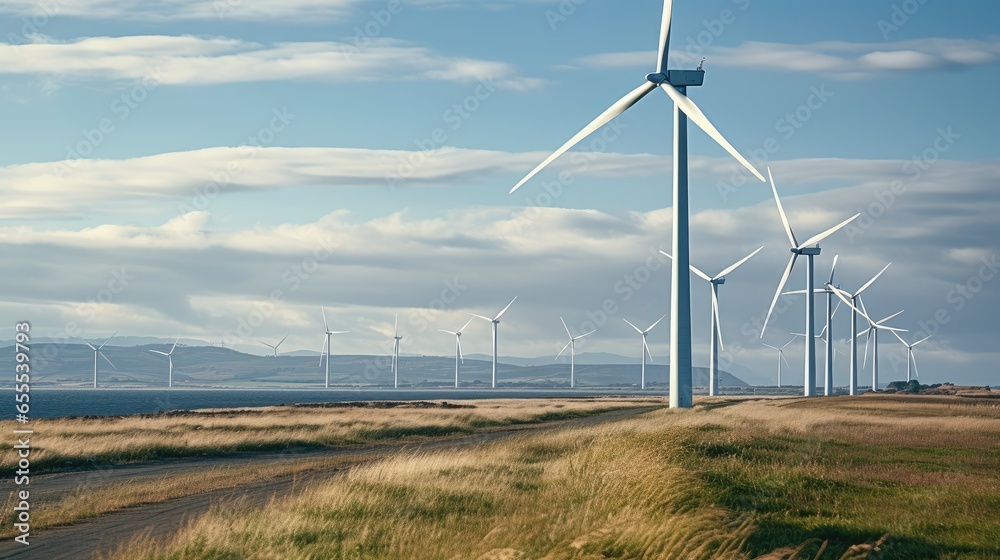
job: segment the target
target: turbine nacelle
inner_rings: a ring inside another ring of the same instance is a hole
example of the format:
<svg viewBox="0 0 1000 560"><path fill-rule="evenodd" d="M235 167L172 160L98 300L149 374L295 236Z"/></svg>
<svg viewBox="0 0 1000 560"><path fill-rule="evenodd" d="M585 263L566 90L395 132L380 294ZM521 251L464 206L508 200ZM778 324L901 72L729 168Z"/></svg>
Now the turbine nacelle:
<svg viewBox="0 0 1000 560"><path fill-rule="evenodd" d="M817 256L821 254L821 248L817 246L818 247L794 248L790 248L790 252L797 255L806 256Z"/></svg>

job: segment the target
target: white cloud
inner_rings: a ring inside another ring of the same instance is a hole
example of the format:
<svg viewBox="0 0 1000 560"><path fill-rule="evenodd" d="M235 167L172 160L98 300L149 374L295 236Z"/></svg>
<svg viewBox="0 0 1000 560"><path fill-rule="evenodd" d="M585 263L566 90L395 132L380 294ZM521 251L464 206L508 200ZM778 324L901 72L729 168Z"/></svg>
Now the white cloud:
<svg viewBox="0 0 1000 560"><path fill-rule="evenodd" d="M293 19L307 16L315 20L339 19L345 16L351 9L363 4L367 0L284 0L277 2L270 0L61 0L55 1L33 0L0 0L0 13L31 17L35 20L44 21L52 17L73 17L89 19L150 20L219 20L226 19L267 21L277 19Z"/></svg>
<svg viewBox="0 0 1000 560"><path fill-rule="evenodd" d="M382 38L374 39L360 47L351 42L313 42L279 43L268 45L221 37L165 36L124 36L120 37L92 37L59 43L47 37L26 45L0 44L0 73L34 75L76 80L103 80L118 81L153 80L159 84L194 85L293 80L307 80L329 82L363 82L379 80L434 80L472 83L491 79L498 87L522 90L541 87L545 80L519 76L512 65L502 62L446 56L408 42Z"/></svg>

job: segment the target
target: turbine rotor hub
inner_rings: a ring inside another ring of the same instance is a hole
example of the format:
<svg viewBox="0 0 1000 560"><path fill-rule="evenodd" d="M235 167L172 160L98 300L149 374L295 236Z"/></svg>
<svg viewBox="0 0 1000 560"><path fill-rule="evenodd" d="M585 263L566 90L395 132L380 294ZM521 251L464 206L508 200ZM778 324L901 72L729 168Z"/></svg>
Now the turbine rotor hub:
<svg viewBox="0 0 1000 560"><path fill-rule="evenodd" d="M666 73L659 72L657 73L651 73L646 75L646 80L656 85L660 85L663 83L669 83L669 79Z"/></svg>

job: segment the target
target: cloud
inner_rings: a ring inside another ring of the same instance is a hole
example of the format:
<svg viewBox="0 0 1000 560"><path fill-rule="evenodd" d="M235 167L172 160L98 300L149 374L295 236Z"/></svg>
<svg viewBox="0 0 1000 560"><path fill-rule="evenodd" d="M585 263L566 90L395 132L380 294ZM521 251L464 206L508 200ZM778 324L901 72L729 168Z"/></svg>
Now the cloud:
<svg viewBox="0 0 1000 560"><path fill-rule="evenodd" d="M224 19L265 21L301 18L307 16L314 20L342 19L353 9L366 3L366 0L285 0L278 2L267 0L65 0L50 2L27 0L0 0L0 13L31 17L42 22L52 17L73 17L87 19L160 21L183 20L220 20Z"/></svg>
<svg viewBox="0 0 1000 560"><path fill-rule="evenodd" d="M33 43L21 45L0 44L0 72L82 81L93 80L129 82L140 80L173 85L207 85L233 83L298 80L330 82L367 82L381 80L430 80L472 83L487 80L502 88L523 90L541 87L545 80L519 76L512 65L502 62L446 56L408 42L382 38L367 40L362 46L351 42L314 42L278 43L267 45L222 37L151 36L90 37L60 43L44 36Z"/></svg>
<svg viewBox="0 0 1000 560"><path fill-rule="evenodd" d="M708 60L707 65L794 72L808 72L841 79L873 78L886 75L941 70L952 70L997 64L1000 60L1000 40L986 40L931 38L928 39L877 43L821 42L800 45L764 42L746 42L736 47L711 46L697 49L677 47L670 52L674 61L690 65L696 64L705 56ZM592 68L649 67L656 58L652 50L591 55L574 60L574 65Z"/></svg>

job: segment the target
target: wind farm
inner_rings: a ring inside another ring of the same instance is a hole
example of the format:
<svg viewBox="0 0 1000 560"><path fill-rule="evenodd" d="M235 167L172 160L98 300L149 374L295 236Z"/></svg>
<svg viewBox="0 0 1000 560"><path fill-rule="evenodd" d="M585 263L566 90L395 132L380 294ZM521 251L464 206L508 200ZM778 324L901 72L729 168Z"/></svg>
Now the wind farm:
<svg viewBox="0 0 1000 560"><path fill-rule="evenodd" d="M5 490L0 558L181 558L573 559L882 560L999 558L1000 449L995 310L1000 309L996 135L1000 7L932 3L756 3L740 0L370 2L366 0L7 4L0 11L7 144L0 162L0 256L7 264L0 306L11 320L2 336L14 408L1 418L14 450L0 462Z"/></svg>

